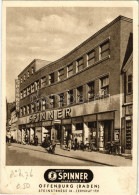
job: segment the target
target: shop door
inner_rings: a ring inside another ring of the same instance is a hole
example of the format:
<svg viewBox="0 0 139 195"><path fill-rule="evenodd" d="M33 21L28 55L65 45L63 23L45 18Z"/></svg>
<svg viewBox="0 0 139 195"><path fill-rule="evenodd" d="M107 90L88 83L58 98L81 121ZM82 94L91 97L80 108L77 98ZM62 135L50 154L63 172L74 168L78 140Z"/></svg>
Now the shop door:
<svg viewBox="0 0 139 195"><path fill-rule="evenodd" d="M55 125L55 136L56 140L60 141L61 139L61 125Z"/></svg>
<svg viewBox="0 0 139 195"><path fill-rule="evenodd" d="M111 138L112 132L112 121L105 121L104 124L104 146L108 145L107 144L107 142L109 142L113 139Z"/></svg>
<svg viewBox="0 0 139 195"><path fill-rule="evenodd" d="M67 143L68 139L71 134L71 127L72 129L71 124L63 126L65 127L64 136L64 144L67 145Z"/></svg>

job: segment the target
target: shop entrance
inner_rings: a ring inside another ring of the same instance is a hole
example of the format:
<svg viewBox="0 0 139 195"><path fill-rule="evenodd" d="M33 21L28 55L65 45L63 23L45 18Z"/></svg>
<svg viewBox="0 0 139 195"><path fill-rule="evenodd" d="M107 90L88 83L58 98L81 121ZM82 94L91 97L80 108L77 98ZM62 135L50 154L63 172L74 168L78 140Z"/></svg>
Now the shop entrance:
<svg viewBox="0 0 139 195"><path fill-rule="evenodd" d="M72 127L71 124L67 124L65 125L64 126L64 145L67 145L67 143L72 131L71 132Z"/></svg>
<svg viewBox="0 0 139 195"><path fill-rule="evenodd" d="M61 140L61 125L59 124L57 125L55 125L55 140L58 142L62 141Z"/></svg>
<svg viewBox="0 0 139 195"><path fill-rule="evenodd" d="M99 135L98 133L99 147L100 149L104 149L106 146L108 142L112 141L113 137L112 138L113 132L113 121L111 120L108 120L104 121L100 121L99 124Z"/></svg>

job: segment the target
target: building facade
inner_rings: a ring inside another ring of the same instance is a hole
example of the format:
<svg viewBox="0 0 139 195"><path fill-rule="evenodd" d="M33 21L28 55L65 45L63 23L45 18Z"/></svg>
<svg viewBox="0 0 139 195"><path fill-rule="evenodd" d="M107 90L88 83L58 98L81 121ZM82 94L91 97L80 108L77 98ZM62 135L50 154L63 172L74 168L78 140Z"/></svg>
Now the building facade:
<svg viewBox="0 0 139 195"><path fill-rule="evenodd" d="M68 136L71 133L73 141L76 137L79 142L92 142L97 149L101 150L105 150L106 143L114 140L118 141L121 146L123 143L121 137L122 137L121 124L122 116L123 84L121 71L127 50L129 38L133 31L132 20L123 16L119 16L114 20L89 38L69 53L57 61L50 63L39 60L34 60L18 75L18 79L20 82L20 99L19 103L20 109L20 113L18 123L18 141L22 142L26 134L31 141L37 134L39 143L42 143L47 134L50 139L54 139L64 145Z"/></svg>
<svg viewBox="0 0 139 195"><path fill-rule="evenodd" d="M17 141L17 136L18 122L18 115L16 111L16 106L14 106L11 110L11 116L10 123L11 125L10 130L11 136L13 141Z"/></svg>

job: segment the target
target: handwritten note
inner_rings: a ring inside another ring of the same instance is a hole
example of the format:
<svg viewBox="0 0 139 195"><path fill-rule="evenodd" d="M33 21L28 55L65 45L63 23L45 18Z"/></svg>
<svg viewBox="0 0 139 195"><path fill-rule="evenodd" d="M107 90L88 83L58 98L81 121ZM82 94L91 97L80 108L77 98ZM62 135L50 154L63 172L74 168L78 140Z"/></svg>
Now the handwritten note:
<svg viewBox="0 0 139 195"><path fill-rule="evenodd" d="M17 182L18 181L16 185L16 189L26 189L31 187L29 186L31 186L29 182L28 183L29 178L32 178L33 176L33 174L32 169L28 171L20 169L13 169L15 170L11 170L10 177L11 178L17 178ZM22 181L26 181L24 182L20 182L20 180L22 177Z"/></svg>

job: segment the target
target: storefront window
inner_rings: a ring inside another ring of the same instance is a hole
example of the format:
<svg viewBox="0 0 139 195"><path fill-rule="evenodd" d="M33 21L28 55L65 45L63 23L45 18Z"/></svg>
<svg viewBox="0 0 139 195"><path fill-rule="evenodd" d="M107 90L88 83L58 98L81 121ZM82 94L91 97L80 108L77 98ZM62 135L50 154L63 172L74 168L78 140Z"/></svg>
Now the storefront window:
<svg viewBox="0 0 139 195"><path fill-rule="evenodd" d="M83 123L76 123L76 130L83 130Z"/></svg>
<svg viewBox="0 0 139 195"><path fill-rule="evenodd" d="M132 143L131 130L131 120L127 120L129 121L126 121L126 149L127 149L131 150L132 148Z"/></svg>
<svg viewBox="0 0 139 195"><path fill-rule="evenodd" d="M97 130L96 126L96 122L88 122L89 134L89 142L94 144L95 147L96 145L96 138L97 140L96 134Z"/></svg>

